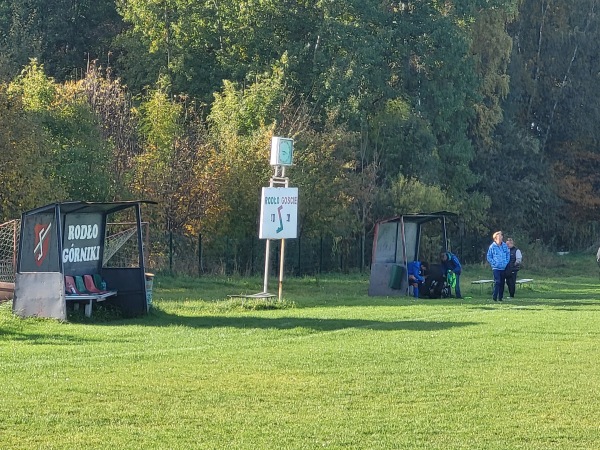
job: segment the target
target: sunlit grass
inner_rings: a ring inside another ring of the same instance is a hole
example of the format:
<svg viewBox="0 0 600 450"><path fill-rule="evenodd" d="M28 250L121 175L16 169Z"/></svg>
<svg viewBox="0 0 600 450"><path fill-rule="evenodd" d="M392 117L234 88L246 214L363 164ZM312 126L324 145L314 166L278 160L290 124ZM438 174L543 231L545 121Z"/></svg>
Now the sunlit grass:
<svg viewBox="0 0 600 450"><path fill-rule="evenodd" d="M154 308L149 316L129 321L94 315L91 319L76 317L69 323L12 317L10 303L0 304L0 399L0 430L3 448L162 448L167 449L214 448L338 448L459 448L532 449L596 448L600 438L597 416L600 411L600 285L595 261L586 265L583 257L571 256L559 273L542 270L522 274L535 282L518 289L516 299L499 304L490 301L489 288L470 285L473 280L491 277L484 267L468 267L461 281L466 299L416 300L412 298L376 298L367 296L368 277L364 275L291 278L284 280L284 302L227 297L262 291L261 277L181 279L157 276L154 292ZM270 280L272 290L276 293L277 280Z"/></svg>

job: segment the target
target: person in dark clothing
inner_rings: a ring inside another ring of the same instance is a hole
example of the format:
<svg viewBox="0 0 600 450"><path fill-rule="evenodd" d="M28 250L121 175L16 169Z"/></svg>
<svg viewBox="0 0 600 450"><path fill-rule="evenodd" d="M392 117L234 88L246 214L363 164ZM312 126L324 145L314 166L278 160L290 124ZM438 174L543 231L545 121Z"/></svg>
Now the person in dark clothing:
<svg viewBox="0 0 600 450"><path fill-rule="evenodd" d="M440 256L440 260L445 274L452 273L455 277L455 284L454 289L456 298L462 298L460 287L460 276L462 271L462 267L460 262L457 256L450 252L441 252Z"/></svg>
<svg viewBox="0 0 600 450"><path fill-rule="evenodd" d="M522 261L522 254L520 250L515 246L513 238L509 237L506 241L506 243L510 252L510 258L509 263L506 269L506 283L508 287L509 293L509 298L514 298L515 296L517 274L520 268Z"/></svg>
<svg viewBox="0 0 600 450"><path fill-rule="evenodd" d="M433 264L427 268L425 280L420 293L422 297L428 297L432 299L447 298L450 296L450 287L447 281L447 274L444 270L442 264Z"/></svg>

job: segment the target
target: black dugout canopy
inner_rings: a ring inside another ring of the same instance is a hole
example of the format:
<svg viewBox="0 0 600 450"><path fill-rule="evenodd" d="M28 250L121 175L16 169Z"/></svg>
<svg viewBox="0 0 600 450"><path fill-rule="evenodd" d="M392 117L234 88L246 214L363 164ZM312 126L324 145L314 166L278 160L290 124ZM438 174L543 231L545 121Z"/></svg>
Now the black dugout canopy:
<svg viewBox="0 0 600 450"><path fill-rule="evenodd" d="M49 317L66 320L66 302L73 298L66 295L65 276L72 277L95 275L103 279L110 290L116 291L117 295L107 301L121 308L125 316L137 316L147 313L147 303L141 217L141 204L156 204L156 202L146 201L94 202L75 201L50 204L22 213L21 232L18 253L13 310L15 314L24 317L32 316ZM124 267L107 267L106 251L110 236L107 236L107 219L110 215L131 210L135 218L131 225L130 239L135 242L138 257Z"/></svg>

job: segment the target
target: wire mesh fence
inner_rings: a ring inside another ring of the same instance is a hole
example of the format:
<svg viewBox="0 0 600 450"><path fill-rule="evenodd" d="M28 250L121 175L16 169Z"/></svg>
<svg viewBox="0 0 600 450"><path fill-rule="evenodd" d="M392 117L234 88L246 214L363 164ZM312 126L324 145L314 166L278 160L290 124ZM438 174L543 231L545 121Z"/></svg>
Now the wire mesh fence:
<svg viewBox="0 0 600 450"><path fill-rule="evenodd" d="M242 239L198 235L194 236L175 233L168 233L152 228L147 222L143 222L141 231L144 263L147 270L177 275L200 276L206 274L224 274L259 275L264 273L266 241L252 235ZM342 273L370 271L373 240L373 235L369 233L363 241L363 236L335 237L327 235L304 237L285 240L285 275L300 276L334 272ZM134 267L139 264L138 237L133 217L114 217L122 221L115 220L107 223L103 263L104 267ZM16 269L18 243L20 230L20 220L14 220L0 225L0 281L13 282ZM458 254L462 261L467 263L484 261L486 248L489 243L480 236L463 236L452 241L452 251ZM271 241L269 258L271 274L276 274L279 268L280 252L280 241ZM423 258L435 258L439 253L437 246L428 245L424 236L421 250Z"/></svg>
<svg viewBox="0 0 600 450"><path fill-rule="evenodd" d="M174 233L155 233L150 230L150 242L149 265L152 271L170 273L174 275L199 276L205 274L226 274L259 275L264 273L266 246L265 241L252 236L241 239L234 239L225 237L187 236ZM328 236L304 237L285 240L285 274L295 276L301 276L322 273L344 273L369 271L371 266L373 239L373 235L369 233L363 241L361 236L338 237ZM459 256L461 262L468 264L485 262L485 254L490 240L477 235L469 236L456 233L449 240L449 249ZM435 236L422 235L419 252L420 258L431 263L437 263L441 251L439 234ZM269 258L271 274L276 274L279 269L280 251L280 240L271 241Z"/></svg>
<svg viewBox="0 0 600 450"><path fill-rule="evenodd" d="M264 273L266 250L266 241L251 236L243 239L235 239L224 237L187 236L174 233L152 234L149 268L154 271L162 271L177 275L230 274L255 275ZM292 239L285 240L285 272L290 275L302 276L325 272L348 272L365 270L370 265L372 238L367 240L364 246L361 237L339 238L324 236ZM279 268L281 241L271 240L269 258L271 271L276 272Z"/></svg>
<svg viewBox="0 0 600 450"><path fill-rule="evenodd" d="M17 251L19 243L20 231L20 220L13 220L0 225L0 281L10 283L14 283L15 279L16 266L17 262Z"/></svg>

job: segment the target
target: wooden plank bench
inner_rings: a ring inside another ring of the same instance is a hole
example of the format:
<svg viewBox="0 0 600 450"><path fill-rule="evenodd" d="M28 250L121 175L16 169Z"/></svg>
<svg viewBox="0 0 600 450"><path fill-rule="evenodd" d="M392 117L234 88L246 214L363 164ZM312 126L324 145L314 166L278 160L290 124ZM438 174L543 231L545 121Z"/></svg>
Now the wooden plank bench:
<svg viewBox="0 0 600 450"><path fill-rule="evenodd" d="M0 280L0 302L4 301L5 300L13 299L14 295L14 283L12 282L1 282Z"/></svg>
<svg viewBox="0 0 600 450"><path fill-rule="evenodd" d="M494 280L490 279L484 279L482 280L476 280L471 282L471 284L479 285L480 287L480 293L482 293L483 285L489 284L491 288L492 286L493 288ZM522 286L526 284L533 283L534 279L530 279L526 278L528 279L520 279L516 280L516 286Z"/></svg>
<svg viewBox="0 0 600 450"><path fill-rule="evenodd" d="M483 285L489 284L491 288L492 285L493 287L494 281L493 279L483 279L481 280L476 280L471 282L471 284L479 285L480 287L480 294L482 293Z"/></svg>
<svg viewBox="0 0 600 450"><path fill-rule="evenodd" d="M517 279L516 282L516 286L524 286L522 285L533 283L534 280L532 279Z"/></svg>

